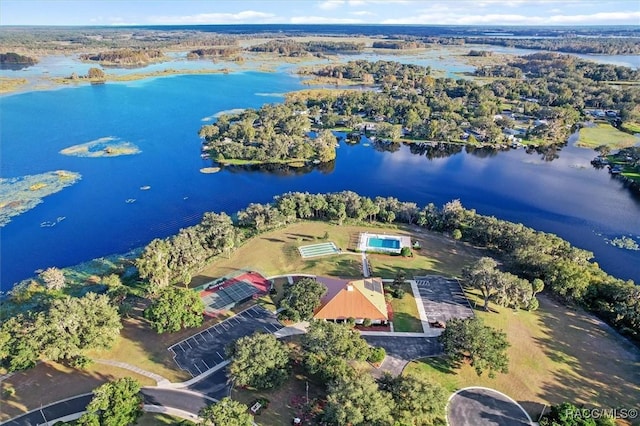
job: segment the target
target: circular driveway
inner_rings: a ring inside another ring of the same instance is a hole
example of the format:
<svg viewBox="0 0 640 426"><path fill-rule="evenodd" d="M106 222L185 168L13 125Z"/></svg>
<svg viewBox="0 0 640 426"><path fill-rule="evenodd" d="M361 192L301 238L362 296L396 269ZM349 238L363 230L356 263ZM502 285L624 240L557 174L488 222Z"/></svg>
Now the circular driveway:
<svg viewBox="0 0 640 426"><path fill-rule="evenodd" d="M506 395L493 389L478 387L468 387L455 392L449 399L447 406L447 422L449 426L532 426L532 420L520 404Z"/></svg>

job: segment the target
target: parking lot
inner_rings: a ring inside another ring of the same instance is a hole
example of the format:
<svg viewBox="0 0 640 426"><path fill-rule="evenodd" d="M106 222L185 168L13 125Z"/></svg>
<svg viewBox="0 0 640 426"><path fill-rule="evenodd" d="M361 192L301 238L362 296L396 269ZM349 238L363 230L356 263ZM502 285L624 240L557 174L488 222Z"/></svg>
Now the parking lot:
<svg viewBox="0 0 640 426"><path fill-rule="evenodd" d="M168 348L172 353L175 361L181 369L188 371L193 377L197 376L226 360L225 347L240 337L250 335L257 331L273 333L283 327L278 321L274 314L261 307L256 305L230 318L184 340Z"/></svg>
<svg viewBox="0 0 640 426"><path fill-rule="evenodd" d="M434 323L438 321L445 322L450 319L455 318L468 318L474 315L469 303L456 279L451 279L439 276L414 277L415 279L429 324Z"/></svg>

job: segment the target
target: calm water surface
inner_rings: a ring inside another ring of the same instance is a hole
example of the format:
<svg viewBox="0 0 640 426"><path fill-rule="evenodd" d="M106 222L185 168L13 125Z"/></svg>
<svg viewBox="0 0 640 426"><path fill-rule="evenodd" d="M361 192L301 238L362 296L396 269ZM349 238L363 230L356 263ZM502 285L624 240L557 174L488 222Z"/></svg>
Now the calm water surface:
<svg viewBox="0 0 640 426"><path fill-rule="evenodd" d="M606 244L605 238L640 233L640 201L603 170L593 170L589 164L594 152L566 146L555 161L545 162L539 155L517 150L491 155L462 153L434 160L410 152L407 146L394 153L377 151L370 146L341 144L334 166L301 174L272 173L227 169L215 174L201 174L199 169L210 164L200 159L200 141L196 133L206 118L226 109L252 107L283 100L278 94L302 88L299 78L286 73L245 72L226 75L180 76L134 82L25 93L1 98L0 163L2 177L9 178L61 169L82 173L82 181L46 198L41 205L15 218L0 230L0 284L5 291L17 281L32 275L37 268L72 265L92 258L124 251L177 232L180 228L197 223L205 211L234 212L252 202L269 202L274 195L289 191L329 192L349 189L368 196L394 196L406 201L441 204L458 197L466 207L558 234L578 246L595 252L597 261L611 274L640 281L640 253L622 250ZM112 135L140 146L142 154L112 158L81 158L59 155L62 148ZM41 222L54 221L59 217L67 218L53 227L40 227ZM148 192L139 188L149 185Z"/></svg>

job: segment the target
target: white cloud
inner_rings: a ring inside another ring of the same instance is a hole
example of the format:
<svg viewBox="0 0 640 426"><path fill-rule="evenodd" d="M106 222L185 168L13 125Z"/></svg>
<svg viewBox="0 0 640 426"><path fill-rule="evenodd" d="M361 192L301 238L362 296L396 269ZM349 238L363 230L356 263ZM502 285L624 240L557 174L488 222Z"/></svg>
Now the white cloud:
<svg viewBox="0 0 640 426"><path fill-rule="evenodd" d="M579 15L564 15L560 14L549 16L530 16L519 14L463 14L438 7L428 10L422 10L419 15L406 17L383 20L381 24L416 24L465 25L497 24L504 25L544 25L548 24L557 25L582 24L586 25L593 24L637 24L640 19L640 12L607 12Z"/></svg>
<svg viewBox="0 0 640 426"><path fill-rule="evenodd" d="M290 23L293 24L359 24L364 22L360 19L346 18L328 17L316 16L296 16L290 18Z"/></svg>
<svg viewBox="0 0 640 426"><path fill-rule="evenodd" d="M354 11L349 13L352 15L359 16L374 16L376 15L372 12L368 11Z"/></svg>
<svg viewBox="0 0 640 426"><path fill-rule="evenodd" d="M269 13L248 10L236 13L203 13L194 15L174 16L152 16L149 18L150 22L160 24L224 24L247 23L264 23L273 21L276 15Z"/></svg>
<svg viewBox="0 0 640 426"><path fill-rule="evenodd" d="M318 7L323 10L333 10L345 4L345 0L327 0L323 2L318 6Z"/></svg>

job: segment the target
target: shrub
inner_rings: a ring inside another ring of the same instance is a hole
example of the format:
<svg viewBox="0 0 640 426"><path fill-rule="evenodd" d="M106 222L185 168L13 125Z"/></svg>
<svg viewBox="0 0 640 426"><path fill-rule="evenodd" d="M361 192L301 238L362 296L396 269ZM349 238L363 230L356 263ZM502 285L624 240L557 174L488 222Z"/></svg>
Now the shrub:
<svg viewBox="0 0 640 426"><path fill-rule="evenodd" d="M410 247L403 247L400 253L402 257L409 257L412 255Z"/></svg>
<svg viewBox="0 0 640 426"><path fill-rule="evenodd" d="M85 369L94 363L92 359L88 357L83 355L80 355L75 357L70 361L70 366L77 369Z"/></svg>
<svg viewBox="0 0 640 426"><path fill-rule="evenodd" d="M374 347L376 348L371 348L370 352L368 356L367 361L371 362L372 363L379 363L383 361L385 359L386 355L386 351L384 348L380 347Z"/></svg>
<svg viewBox="0 0 640 426"><path fill-rule="evenodd" d="M402 299L406 293L404 289L400 287L393 289L393 297L397 298L398 299Z"/></svg>
<svg viewBox="0 0 640 426"><path fill-rule="evenodd" d="M365 327L370 327L372 324L372 320L368 318L365 318L362 325Z"/></svg>

